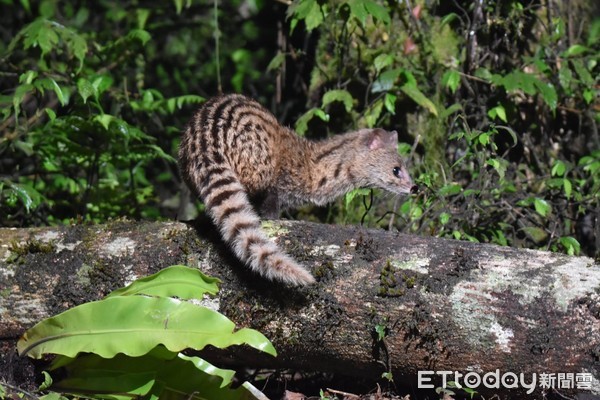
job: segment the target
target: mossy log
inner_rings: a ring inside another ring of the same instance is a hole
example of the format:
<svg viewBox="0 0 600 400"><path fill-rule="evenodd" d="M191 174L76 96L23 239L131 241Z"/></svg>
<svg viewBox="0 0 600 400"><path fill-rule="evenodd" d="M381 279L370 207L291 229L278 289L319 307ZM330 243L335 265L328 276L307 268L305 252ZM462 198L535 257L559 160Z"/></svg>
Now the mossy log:
<svg viewBox="0 0 600 400"><path fill-rule="evenodd" d="M193 223L120 221L107 224L24 229L0 229L0 380L18 385L34 372L28 361L15 356L15 340L36 322L81 303L97 299L137 278L177 263L195 267L222 280L221 291L211 304L241 327L254 327L270 338L280 354L276 359L242 347L224 352L209 350L204 355L217 364L289 368L377 378L390 371L397 383L417 385L418 371L511 372L529 377L534 373L583 373L592 377L591 392L600 392L600 265L589 258L408 235L378 230L287 221L266 221L263 227L290 254L312 270L319 283L306 288L291 288L257 277L235 259L219 239L213 226L203 220ZM441 386L441 375L430 375L432 385Z"/></svg>

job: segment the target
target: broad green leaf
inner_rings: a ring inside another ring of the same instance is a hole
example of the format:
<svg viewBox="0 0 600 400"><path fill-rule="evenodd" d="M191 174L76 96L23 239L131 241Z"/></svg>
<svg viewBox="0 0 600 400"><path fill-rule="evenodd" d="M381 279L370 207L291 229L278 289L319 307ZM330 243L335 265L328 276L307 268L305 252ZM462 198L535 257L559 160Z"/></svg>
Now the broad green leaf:
<svg viewBox="0 0 600 400"><path fill-rule="evenodd" d="M566 250L568 255L578 255L580 252L580 243L574 238L569 236L565 236L560 238L559 241L563 247L565 247Z"/></svg>
<svg viewBox="0 0 600 400"><path fill-rule="evenodd" d="M103 126L105 130L108 130L111 122L115 120L115 117L109 114L100 114L102 115L97 115L93 117L93 121L95 121L99 123Z"/></svg>
<svg viewBox="0 0 600 400"><path fill-rule="evenodd" d="M137 8L136 10L136 14L137 28L140 29L145 29L147 21L150 16L151 12L151 10L146 8ZM182 5L183 0L174 0L176 4L177 12L179 14L181 10L180 8L177 8L177 5L180 4Z"/></svg>
<svg viewBox="0 0 600 400"><path fill-rule="evenodd" d="M572 184L570 180L566 178L564 178L563 181L563 189L567 198L570 198L572 193Z"/></svg>
<svg viewBox="0 0 600 400"><path fill-rule="evenodd" d="M276 356L276 352L272 345L260 332L245 328L234 332L235 326L233 322L216 311L173 298L157 298L141 296L117 296L80 305L40 322L30 329L22 336L17 345L19 354L39 358L46 354L60 354L71 358L82 352L93 353L105 358L110 358L120 353L133 357L144 355L161 343L170 351L177 352L187 348L199 350L209 344L220 349L233 345L245 344Z"/></svg>
<svg viewBox="0 0 600 400"><path fill-rule="evenodd" d="M133 39L137 40L143 45L145 45L151 38L151 36L149 32L145 30L141 29L133 29L127 34L127 38L129 39Z"/></svg>
<svg viewBox="0 0 600 400"><path fill-rule="evenodd" d="M112 292L106 297L123 296L141 294L166 297L171 296L176 296L182 299L195 299L202 300L205 294L216 295L218 291L218 284L221 281L217 278L209 277L198 270L181 265L175 265L164 269L154 274L137 280L125 287Z"/></svg>
<svg viewBox="0 0 600 400"><path fill-rule="evenodd" d="M357 189L355 189L347 193L344 198L345 202L345 207L348 208L350 204L354 199L357 196L362 195L360 196L365 196L370 194L371 189L361 188Z"/></svg>
<svg viewBox="0 0 600 400"><path fill-rule="evenodd" d="M482 132L478 137L478 140L481 145L486 146L488 143L489 145L490 138L490 134L486 132Z"/></svg>
<svg viewBox="0 0 600 400"><path fill-rule="evenodd" d="M316 108L312 108L302 115L296 122L295 128L297 132L301 136L305 134L308 129L308 123L316 116L322 120L326 122L329 120L329 115L325 113L322 109Z"/></svg>
<svg viewBox="0 0 600 400"><path fill-rule="evenodd" d="M384 103L383 99L378 99L375 103L371 105L365 110L363 115L363 119L367 127L371 128L375 126L382 112Z"/></svg>
<svg viewBox="0 0 600 400"><path fill-rule="evenodd" d="M550 205L546 200L539 198L535 198L534 201L534 207L537 213L544 217L546 217L551 210L551 206Z"/></svg>
<svg viewBox="0 0 600 400"><path fill-rule="evenodd" d="M84 104L86 103L88 98L92 96L96 97L97 95L97 91L95 87L93 86L91 82L84 78L80 78L77 82L77 85L78 91L83 100Z"/></svg>
<svg viewBox="0 0 600 400"><path fill-rule="evenodd" d="M485 162L489 165L493 167L496 172L497 172L501 179L504 179L506 171L508 166L508 162L506 160L499 158L490 158Z"/></svg>
<svg viewBox="0 0 600 400"><path fill-rule="evenodd" d="M17 197L24 206L27 212L29 212L33 209L37 208L43 200L43 196L34 188L28 183L19 184L8 182L8 186L11 190Z"/></svg>
<svg viewBox="0 0 600 400"><path fill-rule="evenodd" d="M397 96L391 93L386 93L384 97L384 105L387 111L393 115L395 115L396 110L395 108L395 104L397 97Z"/></svg>
<svg viewBox="0 0 600 400"><path fill-rule="evenodd" d="M578 56L588 51L589 49L585 46L579 44L575 44L571 46L563 53L564 58L565 57L571 57Z"/></svg>
<svg viewBox="0 0 600 400"><path fill-rule="evenodd" d="M379 74L381 70L387 67L392 64L394 59L392 55L390 54L385 53L379 55L374 59L373 64L376 70L376 73Z"/></svg>
<svg viewBox="0 0 600 400"><path fill-rule="evenodd" d="M54 110L49 108L46 108L44 109L48 116L50 120L50 121L54 121L56 118L56 114Z"/></svg>
<svg viewBox="0 0 600 400"><path fill-rule="evenodd" d="M577 74L583 83L590 88L593 87L596 81L592 76L590 72L583 63L582 59L575 59L570 61L571 62Z"/></svg>
<svg viewBox="0 0 600 400"><path fill-rule="evenodd" d="M444 119L448 118L448 117L456 112L461 111L463 106L459 103L455 103L450 106L449 107L444 109L440 115L441 118Z"/></svg>
<svg viewBox="0 0 600 400"><path fill-rule="evenodd" d="M538 89L542 97L545 102L553 111L557 108L558 104L558 96L556 91L552 83L548 83L540 81L541 80L536 80L535 83L536 88Z"/></svg>
<svg viewBox="0 0 600 400"><path fill-rule="evenodd" d="M566 170L566 166L564 162L560 160L557 160L554 165L551 171L551 175L553 176L557 176L561 177L565 174Z"/></svg>
<svg viewBox="0 0 600 400"><path fill-rule="evenodd" d="M508 123L505 108L500 104L499 104L495 107L491 108L488 112L488 116L493 119L497 118L506 123L507 121Z"/></svg>
<svg viewBox="0 0 600 400"><path fill-rule="evenodd" d="M457 14L455 13L449 13L442 18L440 22L440 25L443 26L450 23L455 20L459 18Z"/></svg>
<svg viewBox="0 0 600 400"><path fill-rule="evenodd" d="M34 70L30 70L23 73L19 76L19 83L23 84L32 84L34 80L38 77L38 72Z"/></svg>
<svg viewBox="0 0 600 400"><path fill-rule="evenodd" d="M272 59L267 67L267 71L278 70L285 60L285 53L281 52L278 52L276 56Z"/></svg>
<svg viewBox="0 0 600 400"><path fill-rule="evenodd" d="M524 227L520 230L524 231L526 235L536 243L540 243L545 241L548 237L548 233L544 230L540 228L536 227L530 227Z"/></svg>
<svg viewBox="0 0 600 400"><path fill-rule="evenodd" d="M419 87L409 84L403 84L400 88L403 92L419 105L425 108L429 111L436 116L438 115L437 109L431 100L428 99L418 88Z"/></svg>
<svg viewBox="0 0 600 400"><path fill-rule="evenodd" d="M249 394L247 384L235 389L229 388L235 371L217 368L199 357L190 357L172 352L170 357L154 357L154 352L140 357L128 357L120 354L113 358L107 359L88 354L79 357L64 367L67 378L57 382L53 388L72 393L96 393L111 396L120 395L130 395L147 396L151 394L158 398L169 398L219 400L230 400L255 399Z"/></svg>
<svg viewBox="0 0 600 400"><path fill-rule="evenodd" d="M448 88L453 93L455 93L460 83L460 73L457 71L453 69L446 71L442 77L442 85Z"/></svg>
<svg viewBox="0 0 600 400"><path fill-rule="evenodd" d="M79 66L77 72L81 71L88 49L87 43L85 39L81 36L74 32L65 28L63 31L63 38L69 50L79 62Z"/></svg>
<svg viewBox="0 0 600 400"><path fill-rule="evenodd" d="M388 25L391 21L390 16L386 8L372 0L363 0L364 6L369 14L373 16L376 19Z"/></svg>
<svg viewBox="0 0 600 400"><path fill-rule="evenodd" d="M365 7L365 2L362 0L349 0L347 3L350 8L350 15L356 18L360 22L361 26L365 27L367 16L368 18L368 13Z"/></svg>
<svg viewBox="0 0 600 400"><path fill-rule="evenodd" d="M23 101L23 100L28 93L34 90L34 88L33 84L25 84L17 87L14 93L13 98L13 105L15 112L16 117L20 112L20 105Z"/></svg>
<svg viewBox="0 0 600 400"><path fill-rule="evenodd" d="M372 92L375 93L379 92L388 91L392 89L396 80L398 79L400 75L403 70L399 68L394 69L383 72L373 84L372 87Z"/></svg>
<svg viewBox="0 0 600 400"><path fill-rule="evenodd" d="M449 213L443 212L442 212L439 217L441 225L446 225L450 220L451 219L451 215Z"/></svg>
<svg viewBox="0 0 600 400"><path fill-rule="evenodd" d="M452 183L442 186L438 191L439 196L452 196L458 194L462 191L462 187L458 184Z"/></svg>
<svg viewBox="0 0 600 400"><path fill-rule="evenodd" d="M96 92L96 96L98 96L104 92L111 87L114 81L114 79L109 75L100 75L95 78L92 82L92 84Z"/></svg>
<svg viewBox="0 0 600 400"><path fill-rule="evenodd" d="M352 110L353 106L353 102L354 100L349 92L345 90L339 89L334 90L330 90L326 92L323 96L322 103L323 108L332 102L339 101L343 103L346 111L348 113Z"/></svg>
<svg viewBox="0 0 600 400"><path fill-rule="evenodd" d="M309 1L310 5L306 14L304 18L307 31L309 32L321 25L323 21L323 15L321 7L317 1L312 0Z"/></svg>

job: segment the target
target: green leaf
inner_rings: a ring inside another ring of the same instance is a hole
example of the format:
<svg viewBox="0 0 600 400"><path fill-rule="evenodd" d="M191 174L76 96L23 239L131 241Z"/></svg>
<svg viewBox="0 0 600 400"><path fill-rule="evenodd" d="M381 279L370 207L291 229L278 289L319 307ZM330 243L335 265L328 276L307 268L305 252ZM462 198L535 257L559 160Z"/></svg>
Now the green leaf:
<svg viewBox="0 0 600 400"><path fill-rule="evenodd" d="M441 225L446 225L450 220L451 219L451 215L449 213L443 212L442 212L439 217Z"/></svg>
<svg viewBox="0 0 600 400"><path fill-rule="evenodd" d="M369 14L370 14L376 19L385 23L386 24L390 24L391 20L390 16L386 8L372 0L363 0L364 6Z"/></svg>
<svg viewBox="0 0 600 400"><path fill-rule="evenodd" d="M149 32L145 30L141 29L133 29L127 34L127 38L130 39L138 40L142 45L145 45L151 38L151 36Z"/></svg>
<svg viewBox="0 0 600 400"><path fill-rule="evenodd" d="M590 50L585 46L579 44L575 44L571 46L563 53L564 58L565 57L573 57L581 55Z"/></svg>
<svg viewBox="0 0 600 400"><path fill-rule="evenodd" d="M309 4L306 14L304 18L307 31L309 32L321 25L323 21L323 13L320 6L316 0L311 0L305 2Z"/></svg>
<svg viewBox="0 0 600 400"><path fill-rule="evenodd" d="M217 278L209 277L198 270L181 265L175 265L164 269L152 275L137 280L125 287L114 291L106 297L125 296L140 294L155 296L171 297L176 296L182 299L195 299L202 300L205 294L216 295L218 291L218 284L221 281Z"/></svg>
<svg viewBox="0 0 600 400"><path fill-rule="evenodd" d="M575 59L570 61L571 62L577 74L581 80L587 87L591 88L595 85L595 80L592 76L590 72L586 67L581 59Z"/></svg>
<svg viewBox="0 0 600 400"><path fill-rule="evenodd" d="M440 116L443 120L447 118L451 115L462 110L462 106L460 103L456 103L443 110Z"/></svg>
<svg viewBox="0 0 600 400"><path fill-rule="evenodd" d="M534 207L537 213L541 215L542 217L546 217L551 210L551 206L550 205L546 200L538 198L534 198Z"/></svg>
<svg viewBox="0 0 600 400"><path fill-rule="evenodd" d="M34 358L40 358L45 354L57 354L73 357L82 352L90 352L105 358L111 358L120 353L133 357L144 355L161 343L170 351L177 352L187 348L199 350L209 345L219 348L223 348L233 345L245 344L275 356L276 352L272 345L260 332L245 328L234 332L235 327L234 323L216 311L173 298L157 298L141 296L116 296L74 307L58 315L42 321L27 331L18 342L17 347L20 355L27 355Z"/></svg>
<svg viewBox="0 0 600 400"><path fill-rule="evenodd" d="M13 105L15 112L15 114L17 117L20 112L20 105L27 94L34 90L34 88L33 84L24 84L26 85L21 85L17 87L14 93L13 98Z"/></svg>
<svg viewBox="0 0 600 400"><path fill-rule="evenodd" d="M446 15L441 19L440 24L442 27L447 24L448 24L455 20L459 18L457 13L450 13Z"/></svg>
<svg viewBox="0 0 600 400"><path fill-rule="evenodd" d="M460 83L460 73L457 71L453 69L446 71L442 77L442 85L448 88L453 93L455 93Z"/></svg>
<svg viewBox="0 0 600 400"><path fill-rule="evenodd" d="M363 0L349 0L347 3L350 8L350 15L357 19L364 28L368 14Z"/></svg>
<svg viewBox="0 0 600 400"><path fill-rule="evenodd" d="M552 111L556 110L558 103L558 96L556 91L552 83L548 83L540 81L541 80L536 80L535 83L536 88L538 89L545 103L549 106Z"/></svg>
<svg viewBox="0 0 600 400"><path fill-rule="evenodd" d="M462 190L462 188L459 184L451 183L443 186L438 190L438 194L441 196L451 196L459 194Z"/></svg>
<svg viewBox="0 0 600 400"><path fill-rule="evenodd" d="M97 91L95 87L93 86L91 82L84 78L80 78L77 82L77 85L78 91L83 100L84 104L85 104L88 98L92 96L97 97Z"/></svg>
<svg viewBox="0 0 600 400"><path fill-rule="evenodd" d="M386 93L384 97L384 105L386 109L390 114L395 115L396 110L395 108L395 104L397 97L397 96L391 93Z"/></svg>
<svg viewBox="0 0 600 400"><path fill-rule="evenodd" d="M376 70L376 73L379 74L381 70L387 67L392 64L394 59L392 55L390 54L385 53L377 56L373 62L373 64Z"/></svg>
<svg viewBox="0 0 600 400"><path fill-rule="evenodd" d="M285 60L286 55L282 51L278 52L276 56L272 59L267 67L267 71L278 70Z"/></svg>
<svg viewBox="0 0 600 400"><path fill-rule="evenodd" d="M499 103L496 107L492 108L488 111L488 115L491 119L495 119L497 118L506 123L507 121L508 123L505 108L500 104Z"/></svg>
<svg viewBox="0 0 600 400"><path fill-rule="evenodd" d="M322 103L323 108L329 104L335 101L339 101L343 103L345 108L346 112L350 113L353 107L354 100L352 96L348 91L340 89L335 90L330 90L326 92L323 96Z"/></svg>
<svg viewBox="0 0 600 400"><path fill-rule="evenodd" d="M565 195L568 199L571 197L572 191L572 184L570 180L566 178L564 178L563 181L563 189L565 193Z"/></svg>
<svg viewBox="0 0 600 400"><path fill-rule="evenodd" d="M378 341L382 341L385 338L386 334L386 326L382 324L376 324L375 327L375 332L377 333L378 337Z"/></svg>
<svg viewBox="0 0 600 400"><path fill-rule="evenodd" d="M24 206L27 212L29 212L33 209L37 208L41 204L43 197L39 192L28 183L19 184L8 182L7 186L16 196Z"/></svg>
<svg viewBox="0 0 600 400"><path fill-rule="evenodd" d="M357 189L355 189L347 193L344 198L345 202L345 207L348 208L350 204L354 199L357 196L365 196L370 194L371 189L361 188Z"/></svg>
<svg viewBox="0 0 600 400"><path fill-rule="evenodd" d="M108 360L94 355L86 354L65 365L64 372L68 377L56 383L54 388L65 392L76 393L94 393L112 395L121 393L129 395L129 398L137 396L147 398L152 394L156 398L175 398L198 399L227 400L255 399L248 392L248 384L235 389L230 388L234 371L217 368L199 357L190 357L180 354L167 352L159 347L147 355L139 357L128 357L121 354Z"/></svg>
<svg viewBox="0 0 600 400"><path fill-rule="evenodd" d="M497 172L501 179L504 179L506 171L508 166L508 162L506 160L499 158L490 158L485 162L489 165L493 167L496 172Z"/></svg>
<svg viewBox="0 0 600 400"><path fill-rule="evenodd" d="M95 90L96 94L96 96L98 96L103 93L111 87L114 81L114 79L109 75L100 75L93 79L92 84Z"/></svg>
<svg viewBox="0 0 600 400"><path fill-rule="evenodd" d="M93 121L100 123L105 130L108 130L111 122L113 122L116 118L113 116L109 114L100 114L102 115L97 115L93 117Z"/></svg>
<svg viewBox="0 0 600 400"><path fill-rule="evenodd" d="M554 165L551 171L551 175L554 176L558 176L560 177L564 175L566 171L566 165L563 161L559 160L557 160Z"/></svg>
<svg viewBox="0 0 600 400"><path fill-rule="evenodd" d="M409 84L403 84L400 88L403 92L419 105L425 108L429 111L436 116L438 115L437 109L431 100L430 100L419 90L417 86Z"/></svg>
<svg viewBox="0 0 600 400"><path fill-rule="evenodd" d="M524 227L520 230L524 231L527 236L536 243L541 243L545 241L548 237L548 235L546 231L540 228L536 227Z"/></svg>
<svg viewBox="0 0 600 400"><path fill-rule="evenodd" d="M322 120L326 122L329 120L329 115L325 113L322 109L316 108L312 108L300 117L296 122L295 129L299 135L304 135L308 129L308 123L316 116Z"/></svg>
<svg viewBox="0 0 600 400"><path fill-rule="evenodd" d="M373 93L388 91L392 89L396 80L397 80L403 70L403 69L399 68L394 69L383 72L373 84L371 89Z"/></svg>
<svg viewBox="0 0 600 400"><path fill-rule="evenodd" d="M575 238L568 236L564 236L566 237L561 237L559 240L560 244L566 249L568 255L578 255L580 252L580 244Z"/></svg>

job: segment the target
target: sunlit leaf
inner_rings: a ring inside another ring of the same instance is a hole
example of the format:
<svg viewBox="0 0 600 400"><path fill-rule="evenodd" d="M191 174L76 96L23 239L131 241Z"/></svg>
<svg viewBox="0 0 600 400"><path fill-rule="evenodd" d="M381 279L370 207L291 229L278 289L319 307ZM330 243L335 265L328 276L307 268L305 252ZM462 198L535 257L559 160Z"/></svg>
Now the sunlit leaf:
<svg viewBox="0 0 600 400"><path fill-rule="evenodd" d="M205 294L215 295L218 291L218 287L219 279L207 276L198 270L181 265L175 265L164 269L156 273L140 279L125 287L112 292L106 297L123 296L141 294L157 296L176 296L182 299L197 299L202 300Z"/></svg>
<svg viewBox="0 0 600 400"><path fill-rule="evenodd" d="M549 214L551 210L551 206L550 205L546 200L539 198L535 198L534 201L534 207L537 213L544 217L545 217Z"/></svg>
<svg viewBox="0 0 600 400"><path fill-rule="evenodd" d="M457 71L453 69L449 70L447 70L442 77L442 85L448 88L449 88L452 93L455 93L460 83L460 73Z"/></svg>
<svg viewBox="0 0 600 400"><path fill-rule="evenodd" d="M217 311L172 298L159 298L140 296L116 296L93 302L82 304L55 316L42 321L24 333L17 345L20 355L27 355L34 358L39 358L46 354L59 354L72 357L81 352L90 352L109 359L119 353L134 357L146 354L159 344L164 345L170 351L177 352L187 348L201 349L210 344L215 347L222 348L233 345L245 344L275 356L275 350L269 341L260 333L251 329L242 329L235 331L235 324Z"/></svg>
<svg viewBox="0 0 600 400"><path fill-rule="evenodd" d="M337 101L344 103L345 111L349 113L352 109L354 100L349 92L345 90L339 89L334 90L329 90L323 95L322 106L323 108L332 102Z"/></svg>
<svg viewBox="0 0 600 400"><path fill-rule="evenodd" d="M421 106L425 108L430 111L433 115L437 116L438 114L437 109L433 102L429 99L419 90L417 86L407 84L400 86L401 91L407 95L414 101Z"/></svg>

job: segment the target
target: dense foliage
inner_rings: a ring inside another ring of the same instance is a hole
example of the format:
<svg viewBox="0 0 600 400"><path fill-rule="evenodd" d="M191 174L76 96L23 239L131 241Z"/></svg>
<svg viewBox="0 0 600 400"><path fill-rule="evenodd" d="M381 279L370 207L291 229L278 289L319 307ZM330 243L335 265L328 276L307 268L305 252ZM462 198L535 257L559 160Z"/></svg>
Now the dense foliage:
<svg viewBox="0 0 600 400"><path fill-rule="evenodd" d="M399 148L412 163L412 173L422 188L420 195L399 201L385 196L365 197L353 193L327 209L302 209L299 215L329 221L388 226L409 232L577 253L581 248L591 256L600 252L600 151L598 85L600 34L599 6L594 1L436 1L312 0L280 1L238 0L225 2L181 0L159 3L102 1L77 3L52 1L2 0L5 11L0 17L0 89L0 225L23 226L84 221L100 222L112 217L147 218L175 218L178 209L180 184L173 158L180 132L197 103L219 91L248 93L272 109L282 122L295 126L299 133L316 138L364 126L379 126L400 131L404 145Z"/></svg>

